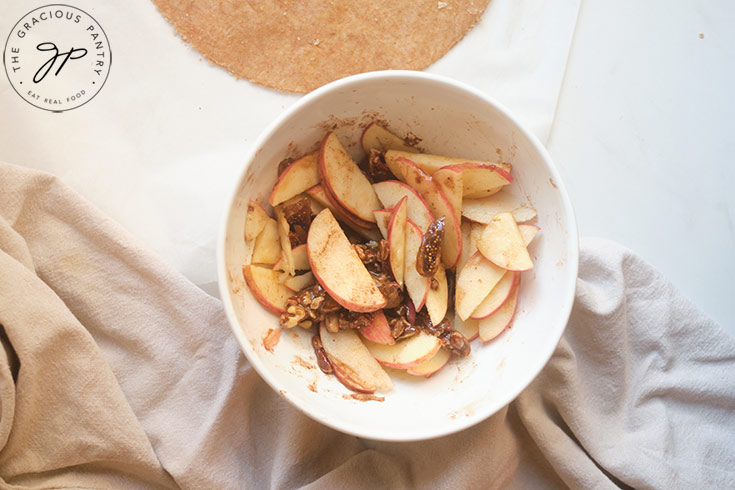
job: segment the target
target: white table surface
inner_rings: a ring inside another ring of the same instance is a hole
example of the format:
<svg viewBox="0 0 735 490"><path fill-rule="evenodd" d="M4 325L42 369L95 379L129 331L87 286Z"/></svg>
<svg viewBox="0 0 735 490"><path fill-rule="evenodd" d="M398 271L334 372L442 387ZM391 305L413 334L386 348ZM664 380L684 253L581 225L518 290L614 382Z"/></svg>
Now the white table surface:
<svg viewBox="0 0 735 490"><path fill-rule="evenodd" d="M735 336L735 228L733 224L735 172L729 162L735 150L732 134L735 102L726 90L734 85L735 10L726 0L697 2L570 0L492 0L481 24L429 70L468 82L501 100L544 140L565 180L575 206L581 235L605 236L629 246L661 270L691 299ZM298 97L255 87L207 64L177 38L149 0L138 0L121 5L78 0L73 4L90 12L106 30L115 56L109 80L95 101L62 117L29 107L2 81L0 85L0 159L56 173L140 238L207 292L216 293L214 254L216 232L226 198L242 165L243 158L259 131ZM22 15L36 6L17 0L0 1L0 28L3 33ZM468 54L483 52L485 56L468 63Z"/></svg>
<svg viewBox="0 0 735 490"><path fill-rule="evenodd" d="M735 105L731 92L735 84L735 5L725 0L674 2L664 0L628 1L583 0L556 115L547 146L565 180L576 210L580 234L611 238L631 248L668 276L685 294L731 334L735 335Z"/></svg>

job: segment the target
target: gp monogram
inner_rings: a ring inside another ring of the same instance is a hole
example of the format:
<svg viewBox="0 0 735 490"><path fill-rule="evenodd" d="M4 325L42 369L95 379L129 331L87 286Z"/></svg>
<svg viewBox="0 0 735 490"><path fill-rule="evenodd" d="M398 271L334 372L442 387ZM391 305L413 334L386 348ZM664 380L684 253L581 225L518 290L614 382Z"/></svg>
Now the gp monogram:
<svg viewBox="0 0 735 490"><path fill-rule="evenodd" d="M54 112L62 112L82 106L94 98L104 85L109 73L111 62L111 52L107 36L97 21L84 11L72 6L60 4L53 4L37 8L25 15L13 27L8 36L3 55L3 63L10 84L21 97L35 107Z"/></svg>

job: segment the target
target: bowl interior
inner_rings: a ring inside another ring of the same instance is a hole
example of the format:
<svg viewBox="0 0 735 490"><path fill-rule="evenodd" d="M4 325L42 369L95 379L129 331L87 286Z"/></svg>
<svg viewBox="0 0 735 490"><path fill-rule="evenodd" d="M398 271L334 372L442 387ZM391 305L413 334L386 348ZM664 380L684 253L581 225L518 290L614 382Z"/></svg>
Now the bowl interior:
<svg viewBox="0 0 735 490"><path fill-rule="evenodd" d="M508 114L481 94L454 82L419 73L393 72L361 75L330 84L300 100L264 133L238 184L224 224L219 260L221 293L235 333L246 355L263 378L277 391L310 416L341 431L372 439L393 440L417 440L450 433L477 423L510 402L533 379L548 360L565 327L573 298L577 270L578 240L572 209L557 173L540 144L516 124ZM259 305L246 287L241 270L249 255L242 233L248 200L256 200L266 205L281 159L314 150L327 130L333 130L357 160L364 157L358 141L363 128L371 121L382 121L399 134L421 137L420 145L426 152L512 163L515 182L511 187L537 209L540 232L529 248L536 267L523 275L518 307L513 326L487 345L474 340L470 357L450 363L429 379L412 377L396 370L388 370L395 382L394 391L384 394L385 401L359 401L349 396L350 392L333 377L324 375L318 370L310 342L311 333L298 328L284 332L273 353L264 349L263 340L269 329L277 327L278 319Z"/></svg>

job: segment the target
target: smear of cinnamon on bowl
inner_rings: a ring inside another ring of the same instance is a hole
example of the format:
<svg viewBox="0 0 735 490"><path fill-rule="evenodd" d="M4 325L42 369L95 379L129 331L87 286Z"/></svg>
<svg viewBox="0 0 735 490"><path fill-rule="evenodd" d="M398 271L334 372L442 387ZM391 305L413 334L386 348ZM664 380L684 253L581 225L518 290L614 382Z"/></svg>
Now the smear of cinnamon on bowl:
<svg viewBox="0 0 735 490"><path fill-rule="evenodd" d="M274 348L278 343L280 338L281 330L279 329L269 329L266 335L263 340L263 344L266 350L272 353Z"/></svg>
<svg viewBox="0 0 735 490"><path fill-rule="evenodd" d="M314 369L315 369L315 366L302 358L302 357L299 356L297 354L294 358L293 363L302 367L309 370Z"/></svg>
<svg viewBox="0 0 735 490"><path fill-rule="evenodd" d="M351 399L359 401L375 401L382 402L386 399L382 396L377 396L372 394L360 393L353 393L351 394L344 394L341 396L345 399Z"/></svg>

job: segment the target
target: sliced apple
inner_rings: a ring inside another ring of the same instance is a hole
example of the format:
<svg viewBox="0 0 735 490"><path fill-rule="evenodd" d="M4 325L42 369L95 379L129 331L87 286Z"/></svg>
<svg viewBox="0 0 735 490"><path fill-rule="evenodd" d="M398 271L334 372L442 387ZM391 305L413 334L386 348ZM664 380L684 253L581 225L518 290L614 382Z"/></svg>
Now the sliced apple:
<svg viewBox="0 0 735 490"><path fill-rule="evenodd" d="M461 319L465 320L470 317L472 313L487 296L501 279L506 271L489 261L479 251L472 255L465 266L458 275L455 290L455 310Z"/></svg>
<svg viewBox="0 0 735 490"><path fill-rule="evenodd" d="M522 223L533 220L537 216L537 212L534 208L526 206L522 206L512 210L512 214L517 223Z"/></svg>
<svg viewBox="0 0 735 490"><path fill-rule="evenodd" d="M513 194L507 189L503 190L491 196L480 198L463 198L462 209L462 215L470 220L481 223L489 223L494 215L506 212L512 212L517 223L528 221L536 217L536 210L524 203L522 199Z"/></svg>
<svg viewBox="0 0 735 490"><path fill-rule="evenodd" d="M445 267L440 263L437 271L434 276L437 284L436 290L430 286L427 294L426 303L426 308L433 325L437 325L445 318L448 306L448 288Z"/></svg>
<svg viewBox="0 0 735 490"><path fill-rule="evenodd" d="M434 220L434 216L426 202L420 194L410 186L402 182L396 181L383 181L373 185L375 191L383 205L384 208L394 208L403 197L407 197L407 213L408 219L418 226L422 234L427 230L429 226Z"/></svg>
<svg viewBox="0 0 735 490"><path fill-rule="evenodd" d="M364 130L361 137L361 146L367 155L372 148L382 152L392 149L413 153L419 151L414 148L406 144L404 140L399 137L385 128L372 121Z"/></svg>
<svg viewBox="0 0 735 490"><path fill-rule="evenodd" d="M373 319L369 326L359 329L360 334L366 339L372 342L379 344L390 345L395 343L395 339L393 337L387 320L382 310L373 313Z"/></svg>
<svg viewBox="0 0 735 490"><path fill-rule="evenodd" d="M455 311L455 313L453 325L453 329L459 332L469 341L476 339L479 335L479 321L474 319L469 318L463 321Z"/></svg>
<svg viewBox="0 0 735 490"><path fill-rule="evenodd" d="M423 236L417 225L407 218L406 225L405 252L404 283L416 311L420 311L426 301L430 287L430 279L419 274L416 267L416 260Z"/></svg>
<svg viewBox="0 0 735 490"><path fill-rule="evenodd" d="M274 314L279 315L285 311L288 298L293 296L293 292L278 281L279 273L268 268L250 264L243 266L242 271L247 284L255 299L268 310Z"/></svg>
<svg viewBox="0 0 735 490"><path fill-rule="evenodd" d="M386 304L386 300L376 285L371 276L330 211L326 208L316 216L312 222L308 233L307 248L311 269L318 281L336 302L349 310L361 312L371 312L383 308Z"/></svg>
<svg viewBox="0 0 735 490"><path fill-rule="evenodd" d="M388 225L388 239L390 251L390 255L389 260L393 276L400 286L403 286L405 273L406 255L406 238L407 216L408 209L407 198L403 197L396 205L392 211Z"/></svg>
<svg viewBox="0 0 735 490"><path fill-rule="evenodd" d="M507 271L495 287L491 291L485 299L478 306L472 314L470 318L477 319L484 319L497 311L505 302L509 297L512 290L521 273L513 271Z"/></svg>
<svg viewBox="0 0 735 490"><path fill-rule="evenodd" d="M302 244L292 249L292 258L295 271L296 270L310 270L310 266L308 258L308 254L306 244ZM279 271L287 271L287 266L282 255L279 260L273 265L273 269Z"/></svg>
<svg viewBox="0 0 735 490"><path fill-rule="evenodd" d="M478 321L480 339L483 341L488 341L493 339L509 326L514 316L517 306L518 295L520 287L520 273L518 276L510 296L504 304L496 312L484 319Z"/></svg>
<svg viewBox="0 0 735 490"><path fill-rule="evenodd" d="M462 247L462 238L460 224L460 218L454 212L451 204L439 187L430 176L409 160L400 158L396 161L404 164L406 182L416 190L424 199L434 216L440 216L445 218L444 237L442 241L442 261L446 268L453 268L459 259Z"/></svg>
<svg viewBox="0 0 735 490"><path fill-rule="evenodd" d="M292 255L294 266L296 270L309 270L310 266L308 258L308 252L306 244L302 244L292 249Z"/></svg>
<svg viewBox="0 0 735 490"><path fill-rule="evenodd" d="M462 172L450 167L446 167L435 172L431 177L446 197L450 204L454 212L457 219L461 219L462 215L463 185Z"/></svg>
<svg viewBox="0 0 735 490"><path fill-rule="evenodd" d="M274 264L281 259L282 249L280 243L278 224L275 220L269 218L262 230L258 235L254 242L251 262L257 264Z"/></svg>
<svg viewBox="0 0 735 490"><path fill-rule="evenodd" d="M473 253L477 250L476 243L481 240L484 231L486 227L485 224L474 222L469 223L463 220L463 227L466 223L470 228L471 248L474 246ZM527 224L518 224L518 227L526 247L530 244L537 234L540 229L539 226ZM463 243L467 243L466 239L463 234Z"/></svg>
<svg viewBox="0 0 735 490"><path fill-rule="evenodd" d="M389 223L392 211L391 209L381 209L379 210L375 210L374 213L376 219L376 223L384 239L388 239L388 231Z"/></svg>
<svg viewBox="0 0 735 490"><path fill-rule="evenodd" d="M507 172L511 172L511 165L507 163L502 163L464 158L449 157L422 153L416 154L404 151L392 150L388 150L385 154L386 165L390 161L395 160L401 157L406 158L414 162L427 173L431 175L441 168L453 165L468 163L474 163L484 165L494 165L499 167Z"/></svg>
<svg viewBox="0 0 735 490"><path fill-rule="evenodd" d="M519 224L518 227L526 247L530 244L540 229L538 226L525 224Z"/></svg>
<svg viewBox="0 0 735 490"><path fill-rule="evenodd" d="M350 213L365 221L374 223L373 210L382 208L370 182L344 148L335 134L331 132L324 137L320 150L319 161L319 175L326 185L331 196Z"/></svg>
<svg viewBox="0 0 735 490"><path fill-rule="evenodd" d="M305 193L304 195L308 198L310 202L311 212L312 216L316 215L327 206L321 204L321 203L311 196Z"/></svg>
<svg viewBox="0 0 735 490"><path fill-rule="evenodd" d="M436 337L420 331L418 334L390 345L384 345L371 342L366 340L365 345L372 356L382 365L398 369L408 369L418 365L434 356L441 346L440 340Z"/></svg>
<svg viewBox="0 0 735 490"><path fill-rule="evenodd" d="M370 383L363 380L361 378L355 371L348 368L345 364L334 359L327 355L328 358L332 367L332 371L336 378L348 389L358 393L374 394L376 390Z"/></svg>
<svg viewBox="0 0 735 490"><path fill-rule="evenodd" d="M456 268L457 275L462 270L470 257L477 251L476 242L472 237L471 232L472 226L470 222L462 220L461 227L463 245L462 252Z"/></svg>
<svg viewBox="0 0 735 490"><path fill-rule="evenodd" d="M329 201L324 190L324 187L320 184L309 188L305 193L311 198L319 205L323 208L333 208L333 205Z"/></svg>
<svg viewBox="0 0 735 490"><path fill-rule="evenodd" d="M533 265L520 231L511 213L500 213L492 218L490 223L486 225L481 238L477 243L478 251L497 266L508 270L523 271L531 269Z"/></svg>
<svg viewBox="0 0 735 490"><path fill-rule="evenodd" d="M250 201L248 204L246 215L244 231L244 237L247 242L256 239L267 223L271 219L261 205L254 201Z"/></svg>
<svg viewBox="0 0 735 490"><path fill-rule="evenodd" d="M323 324L319 329L319 333L324 350L329 358L336 376L344 385L353 390L368 393L373 393L378 390L391 390L393 383L388 375L367 349L358 335L354 330L342 330L336 333L330 333Z"/></svg>
<svg viewBox="0 0 735 490"><path fill-rule="evenodd" d="M284 262L284 270L291 275L295 275L295 267L292 252L291 242L289 236L290 230L290 226L285 217L282 205L279 205L274 208L274 212L278 223L278 230Z"/></svg>
<svg viewBox="0 0 735 490"><path fill-rule="evenodd" d="M293 276L287 276L283 284L291 290L297 292L316 283L316 280L312 272L307 272L301 275Z"/></svg>
<svg viewBox="0 0 735 490"><path fill-rule="evenodd" d="M513 179L509 172L495 165L485 165L477 163L464 163L443 168L445 172L450 171L460 172L462 176L463 189L462 193L463 197L470 198L485 197L497 192L505 186L513 182Z"/></svg>
<svg viewBox="0 0 735 490"><path fill-rule="evenodd" d="M293 162L281 173L273 187L269 200L270 206L275 206L305 191L309 188L319 183L320 179L318 169L318 152L314 152L300 158Z"/></svg>
<svg viewBox="0 0 735 490"><path fill-rule="evenodd" d="M378 241L380 237L377 230L371 228L372 224L368 227L364 226L364 222L358 223L355 217L351 216L340 207L333 204L328 197L324 187L320 184L307 190L307 195L324 208L329 209L338 220L345 224L350 228L366 238Z"/></svg>
<svg viewBox="0 0 735 490"><path fill-rule="evenodd" d="M345 217L347 221L351 224L363 228L368 228L374 225L374 223L369 221L364 220L360 218L345 208L340 202L334 195L331 191L329 186L323 186L325 194L328 200L332 205L335 209L339 209Z"/></svg>
<svg viewBox="0 0 735 490"><path fill-rule="evenodd" d="M420 364L408 369L407 373L412 375L429 377L438 371L447 364L451 357L451 354L446 349L439 349L435 355L430 359Z"/></svg>
<svg viewBox="0 0 735 490"><path fill-rule="evenodd" d="M486 227L486 224L471 222L471 236L472 240L476 243L480 241L483 233Z"/></svg>

